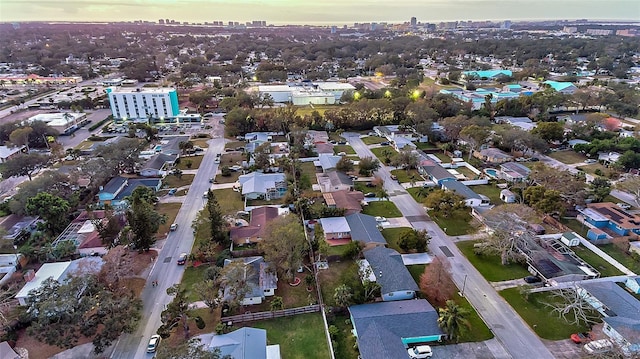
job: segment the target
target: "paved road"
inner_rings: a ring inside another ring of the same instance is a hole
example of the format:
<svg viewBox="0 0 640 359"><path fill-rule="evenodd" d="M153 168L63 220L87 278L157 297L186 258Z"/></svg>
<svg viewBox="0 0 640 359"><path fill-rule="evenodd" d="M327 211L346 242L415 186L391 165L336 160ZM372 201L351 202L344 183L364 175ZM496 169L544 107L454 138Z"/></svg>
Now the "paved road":
<svg viewBox="0 0 640 359"><path fill-rule="evenodd" d="M151 358L153 354L146 354L146 348L149 337L155 333L161 324L160 315L165 305L169 303L171 299L166 293L166 288L180 282L184 272L184 266L178 266L175 261L181 252L190 252L194 241L191 225L197 214L204 205L203 193L210 188L209 178L216 173L218 164L213 163L217 153L223 152L224 146L223 127L216 122L212 121L214 137L210 142L206 153L183 204L177 215L175 222L179 225L177 230L170 233L164 245L160 250L157 260L152 269L148 281L157 280L159 285L154 289L149 283L144 289L141 295L143 306L142 320L135 333L122 335L111 353L109 358L128 359Z"/></svg>
<svg viewBox="0 0 640 359"><path fill-rule="evenodd" d="M497 358L511 357L516 358L530 358L534 352L536 359L553 358L552 354L538 337L509 305L492 287L462 254L454 243L451 237L447 236L437 225L426 216L423 206L418 203L397 183L390 179L390 173L383 167L376 173L385 180L385 188L390 194L390 198L397 206L404 216L408 218L414 228L427 230L432 238L429 244L429 248L432 254L446 257L451 265L452 277L457 286L464 289L464 294L480 315L503 347L496 346L492 348L493 355ZM375 157L366 145L358 138L358 134L350 133L343 133L360 158L370 156Z"/></svg>

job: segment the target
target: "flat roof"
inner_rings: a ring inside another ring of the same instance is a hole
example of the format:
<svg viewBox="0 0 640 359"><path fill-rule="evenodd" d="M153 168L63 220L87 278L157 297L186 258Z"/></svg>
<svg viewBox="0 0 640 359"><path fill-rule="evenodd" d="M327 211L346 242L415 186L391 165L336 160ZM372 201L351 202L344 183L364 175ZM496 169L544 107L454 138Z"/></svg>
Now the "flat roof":
<svg viewBox="0 0 640 359"><path fill-rule="evenodd" d="M259 85L257 89L261 92L291 92L292 88L287 85Z"/></svg>
<svg viewBox="0 0 640 359"><path fill-rule="evenodd" d="M174 88L164 88L160 87L156 88L152 87L139 88L131 87L108 87L112 91L109 93L138 93L142 94L149 93L169 93L177 90Z"/></svg>
<svg viewBox="0 0 640 359"><path fill-rule="evenodd" d="M320 82L316 83L313 83L318 86L318 88L325 90L354 90L355 88L354 86L348 83L336 82Z"/></svg>
<svg viewBox="0 0 640 359"><path fill-rule="evenodd" d="M15 298L22 298L27 297L31 290L39 288L46 279L51 278L58 280L64 273L71 263L72 262L68 261L64 262L47 263L43 264L39 270L35 274L34 278L25 284L23 288L16 294Z"/></svg>

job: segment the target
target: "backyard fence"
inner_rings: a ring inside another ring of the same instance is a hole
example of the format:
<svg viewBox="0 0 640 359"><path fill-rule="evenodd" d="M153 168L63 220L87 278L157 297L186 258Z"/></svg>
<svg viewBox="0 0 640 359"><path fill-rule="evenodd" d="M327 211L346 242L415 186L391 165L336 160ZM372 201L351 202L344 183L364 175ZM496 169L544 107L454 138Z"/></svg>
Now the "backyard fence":
<svg viewBox="0 0 640 359"><path fill-rule="evenodd" d="M319 312L321 308L320 305L312 305L309 306L287 309L272 311L252 313L247 313L239 315L224 317L221 320L224 322L230 322L235 323L262 320L283 317L292 316L302 314L312 313Z"/></svg>

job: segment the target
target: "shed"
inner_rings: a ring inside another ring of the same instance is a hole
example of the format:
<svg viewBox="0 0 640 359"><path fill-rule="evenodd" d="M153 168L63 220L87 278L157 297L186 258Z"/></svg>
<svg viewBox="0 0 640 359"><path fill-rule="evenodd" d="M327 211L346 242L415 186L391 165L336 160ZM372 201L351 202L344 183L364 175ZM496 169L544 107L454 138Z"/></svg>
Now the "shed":
<svg viewBox="0 0 640 359"><path fill-rule="evenodd" d="M596 242L600 242L608 240L609 237L606 232L598 228L590 228L587 233L587 238L592 241ZM633 250L633 247L631 247L631 250ZM639 254L640 252L640 247L639 249Z"/></svg>
<svg viewBox="0 0 640 359"><path fill-rule="evenodd" d="M516 196L514 193L507 189L503 189L500 193L500 198L503 202L508 203L515 203L516 201Z"/></svg>
<svg viewBox="0 0 640 359"><path fill-rule="evenodd" d="M569 247L577 246L580 244L580 240L578 236L573 232L565 232L567 233L563 233L561 239L562 243Z"/></svg>

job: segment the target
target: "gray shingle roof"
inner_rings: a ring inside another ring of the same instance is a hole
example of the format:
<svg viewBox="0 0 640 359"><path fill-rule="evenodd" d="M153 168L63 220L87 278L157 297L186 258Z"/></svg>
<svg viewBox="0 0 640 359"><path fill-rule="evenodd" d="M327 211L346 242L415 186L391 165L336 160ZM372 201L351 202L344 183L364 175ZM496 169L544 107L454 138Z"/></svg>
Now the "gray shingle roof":
<svg viewBox="0 0 640 359"><path fill-rule="evenodd" d="M345 217L351 230L351 236L352 240L363 242L365 244L373 243L380 244L387 244L385 239L377 228L377 223L374 217L359 213L355 213Z"/></svg>
<svg viewBox="0 0 640 359"><path fill-rule="evenodd" d="M425 172L436 180L440 180L448 178L455 179L453 175L440 165L432 161L430 163L426 163L421 166Z"/></svg>
<svg viewBox="0 0 640 359"><path fill-rule="evenodd" d="M358 305L349 307L352 321L358 336L358 346L362 359L407 358L407 351L402 341L403 339L440 335L444 335L437 323L438 313L425 299L412 300L386 302Z"/></svg>
<svg viewBox="0 0 640 359"><path fill-rule="evenodd" d="M214 335L209 345L210 351L216 348L220 349L221 356L228 355L235 359L267 359L266 348L267 344L266 331L267 330L247 327L244 327L227 334L219 335Z"/></svg>
<svg viewBox="0 0 640 359"><path fill-rule="evenodd" d="M586 290L608 308L608 311L611 316L625 316L633 319L640 320L640 301L638 300L614 282L606 281L600 282L592 282L580 283L579 285Z"/></svg>
<svg viewBox="0 0 640 359"><path fill-rule="evenodd" d="M481 199L481 196L476 193L470 188L464 184L460 182L452 180L442 182L442 187L447 190L452 191L466 199Z"/></svg>
<svg viewBox="0 0 640 359"><path fill-rule="evenodd" d="M397 251L385 247L379 246L364 251L364 256L370 265L376 278L377 283L381 285L381 291L383 294L401 291L418 291L419 289L415 281L404 264L401 256Z"/></svg>

